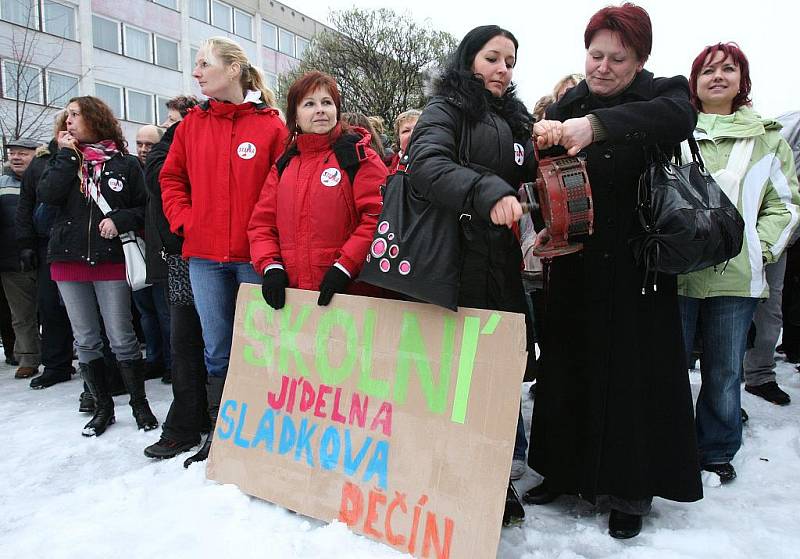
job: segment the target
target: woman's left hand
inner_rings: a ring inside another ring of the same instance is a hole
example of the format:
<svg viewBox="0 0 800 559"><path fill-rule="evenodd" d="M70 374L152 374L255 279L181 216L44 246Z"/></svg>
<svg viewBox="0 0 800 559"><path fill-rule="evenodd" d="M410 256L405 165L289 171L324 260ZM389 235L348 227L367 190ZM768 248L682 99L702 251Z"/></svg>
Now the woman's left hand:
<svg viewBox="0 0 800 559"><path fill-rule="evenodd" d="M116 237L118 233L116 226L111 218L105 218L100 222L99 227L100 235L104 238L110 239Z"/></svg>
<svg viewBox="0 0 800 559"><path fill-rule="evenodd" d="M591 144L593 140L593 131L590 123L587 117L569 119L564 122L561 131L561 135L559 143L567 150L568 155L574 156L585 147Z"/></svg>

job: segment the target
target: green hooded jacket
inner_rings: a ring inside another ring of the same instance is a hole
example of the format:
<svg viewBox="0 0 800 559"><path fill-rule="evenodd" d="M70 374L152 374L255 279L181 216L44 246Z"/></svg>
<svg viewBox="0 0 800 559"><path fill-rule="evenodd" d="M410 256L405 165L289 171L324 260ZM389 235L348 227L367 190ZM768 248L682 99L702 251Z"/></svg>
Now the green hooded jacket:
<svg viewBox="0 0 800 559"><path fill-rule="evenodd" d="M735 203L745 222L743 250L729 262L678 277L678 294L695 298L730 296L765 298L769 296L769 288L765 277L764 266L777 260L786 248L800 217L800 195L793 154L790 147L780 134L781 125L775 120L762 118L749 107L741 107L731 115L723 115L699 113L694 136L698 143L707 171L716 174L726 169L731 151L738 140L754 138L752 154L743 177L739 182L737 200L730 200Z"/></svg>

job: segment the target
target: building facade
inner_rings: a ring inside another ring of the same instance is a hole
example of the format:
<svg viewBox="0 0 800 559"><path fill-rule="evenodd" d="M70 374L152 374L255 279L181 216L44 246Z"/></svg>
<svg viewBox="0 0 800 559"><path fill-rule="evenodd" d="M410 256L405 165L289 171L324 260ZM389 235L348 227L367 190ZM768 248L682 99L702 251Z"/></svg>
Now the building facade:
<svg viewBox="0 0 800 559"><path fill-rule="evenodd" d="M158 124L166 119L165 101L179 93L192 93L199 96L199 90L191 75L198 47L208 36L227 36L242 45L250 60L264 72L268 86L275 88L278 75L296 66L313 36L328 27L284 4L270 0L0 0L0 117L4 122L4 133L14 122L22 121L28 135L44 140L52 136L52 115L72 97L78 95L95 95L107 102L121 122L127 138L132 147L137 129L144 124Z"/></svg>

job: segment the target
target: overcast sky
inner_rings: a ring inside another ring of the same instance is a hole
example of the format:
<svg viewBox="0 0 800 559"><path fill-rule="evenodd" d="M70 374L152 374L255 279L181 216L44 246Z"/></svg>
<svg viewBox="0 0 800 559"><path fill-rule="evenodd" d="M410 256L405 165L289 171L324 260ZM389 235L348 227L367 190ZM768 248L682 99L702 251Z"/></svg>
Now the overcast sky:
<svg viewBox="0 0 800 559"><path fill-rule="evenodd" d="M798 39L800 35L800 4L795 0L759 0L746 2L741 0L639 0L639 4L649 11L653 24L653 50L646 68L658 76L681 74L688 76L692 60L709 43L736 41L750 60L754 108L765 116L774 116L790 110L800 110L800 71L798 67ZM346 9L356 5L362 8L386 7L409 13L416 20L451 33L459 40L474 26L494 23L513 32L520 43L514 77L519 93L530 109L540 96L550 92L555 82L567 73L584 71L583 31L591 14L611 2L601 0L519 1L464 0L457 2L429 0L405 0L394 3L372 0L285 0L288 5L316 19L327 22L328 11Z"/></svg>

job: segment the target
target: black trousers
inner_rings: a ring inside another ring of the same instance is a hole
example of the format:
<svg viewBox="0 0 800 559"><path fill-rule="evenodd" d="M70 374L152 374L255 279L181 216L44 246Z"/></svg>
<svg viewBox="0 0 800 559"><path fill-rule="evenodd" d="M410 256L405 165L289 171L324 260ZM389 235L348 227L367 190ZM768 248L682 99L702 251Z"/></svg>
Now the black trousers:
<svg viewBox="0 0 800 559"><path fill-rule="evenodd" d="M167 438L178 441L199 441L201 433L208 431L210 424L207 410L206 387L207 372L205 366L203 352L204 348L200 321L195 307L191 305L170 305L170 322L173 400L163 425L163 435Z"/></svg>
<svg viewBox="0 0 800 559"><path fill-rule="evenodd" d="M46 260L47 251L46 244L38 248L39 264L37 282L37 299L39 319L41 326L41 361L45 372L60 372L72 370L73 345L73 335L70 322L64 305L60 297L56 283L50 279L50 265Z"/></svg>

